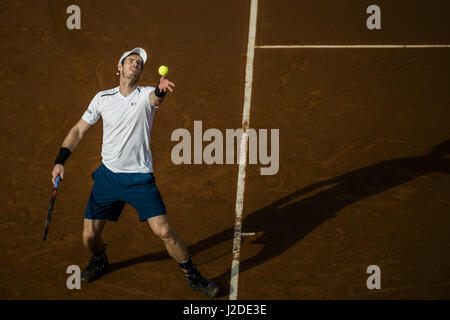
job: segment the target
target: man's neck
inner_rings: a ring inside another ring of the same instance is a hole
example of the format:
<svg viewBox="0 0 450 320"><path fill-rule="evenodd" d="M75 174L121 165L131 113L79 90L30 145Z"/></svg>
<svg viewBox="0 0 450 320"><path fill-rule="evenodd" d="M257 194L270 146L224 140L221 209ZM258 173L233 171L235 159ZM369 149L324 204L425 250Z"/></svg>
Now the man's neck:
<svg viewBox="0 0 450 320"><path fill-rule="evenodd" d="M120 93L125 97L126 97L133 92L136 88L138 84L137 81L131 81L127 79L123 78L120 79L120 84L119 89Z"/></svg>

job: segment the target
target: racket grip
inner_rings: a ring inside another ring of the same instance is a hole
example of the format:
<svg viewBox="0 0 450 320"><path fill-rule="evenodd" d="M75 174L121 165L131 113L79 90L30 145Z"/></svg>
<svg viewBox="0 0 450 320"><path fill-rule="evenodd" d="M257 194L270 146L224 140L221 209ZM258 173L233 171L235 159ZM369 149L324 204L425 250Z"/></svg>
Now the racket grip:
<svg viewBox="0 0 450 320"><path fill-rule="evenodd" d="M60 175L58 175L55 181L54 187L56 190L59 186L59 182L60 184L61 179Z"/></svg>

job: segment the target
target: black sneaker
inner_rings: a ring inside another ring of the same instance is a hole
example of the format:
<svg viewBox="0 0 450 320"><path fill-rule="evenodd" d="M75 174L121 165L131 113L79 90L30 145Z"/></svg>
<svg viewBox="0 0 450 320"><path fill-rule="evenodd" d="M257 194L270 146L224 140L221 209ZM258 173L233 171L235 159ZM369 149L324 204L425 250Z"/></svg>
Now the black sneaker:
<svg viewBox="0 0 450 320"><path fill-rule="evenodd" d="M215 283L213 281L203 278L199 272L195 269L194 271L185 274L188 284L189 288L194 291L199 290L201 290L204 295L210 298L217 296L219 289Z"/></svg>
<svg viewBox="0 0 450 320"><path fill-rule="evenodd" d="M103 275L107 270L109 266L105 250L105 248L103 248L103 250L98 254L93 255L87 267L82 271L81 276L81 280L85 282L91 282L97 279Z"/></svg>

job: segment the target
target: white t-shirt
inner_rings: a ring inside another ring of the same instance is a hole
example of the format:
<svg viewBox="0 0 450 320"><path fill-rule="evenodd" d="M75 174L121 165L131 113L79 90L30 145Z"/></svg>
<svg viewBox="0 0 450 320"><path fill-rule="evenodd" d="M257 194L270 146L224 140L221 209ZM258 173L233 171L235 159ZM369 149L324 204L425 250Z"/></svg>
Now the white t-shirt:
<svg viewBox="0 0 450 320"><path fill-rule="evenodd" d="M103 119L103 128L102 159L105 166L113 172L132 173L153 173L152 158L150 147L150 135L156 108L158 107L151 105L148 94L156 88L148 86L138 86L131 94L125 97L121 94L118 87L97 93L91 102L88 108L83 115L82 119L91 125L97 122L101 116Z"/></svg>

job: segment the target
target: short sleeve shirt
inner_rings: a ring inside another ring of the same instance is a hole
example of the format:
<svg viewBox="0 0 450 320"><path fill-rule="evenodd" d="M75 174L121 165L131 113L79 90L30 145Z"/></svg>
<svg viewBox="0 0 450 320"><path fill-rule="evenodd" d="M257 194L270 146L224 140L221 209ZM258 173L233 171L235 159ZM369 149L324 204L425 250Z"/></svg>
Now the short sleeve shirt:
<svg viewBox="0 0 450 320"><path fill-rule="evenodd" d="M150 104L149 94L156 88L148 86L138 86L131 94L126 97L121 94L118 87L97 93L82 117L83 120L92 125L102 118L103 122L102 159L105 166L112 171L117 173L121 172L126 173L153 173L152 156L150 148L150 137L153 120L157 107Z"/></svg>

